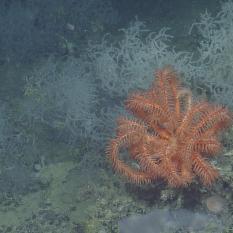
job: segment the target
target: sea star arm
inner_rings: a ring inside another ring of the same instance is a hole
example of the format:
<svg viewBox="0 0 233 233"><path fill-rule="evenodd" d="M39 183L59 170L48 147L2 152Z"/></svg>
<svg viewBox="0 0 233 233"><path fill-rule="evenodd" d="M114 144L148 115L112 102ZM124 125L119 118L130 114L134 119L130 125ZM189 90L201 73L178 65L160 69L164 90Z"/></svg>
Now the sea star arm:
<svg viewBox="0 0 233 233"><path fill-rule="evenodd" d="M216 179L219 175L218 171L202 158L198 153L194 153L192 156L193 170L196 175L200 177L200 179L205 186L208 186L212 184Z"/></svg>
<svg viewBox="0 0 233 233"><path fill-rule="evenodd" d="M206 113L200 119L198 123L193 128L191 133L193 136L193 138L199 138L203 136L204 134L209 133L209 135L213 135L217 133L218 131L222 130L228 126L231 122L232 120L230 116L229 111L225 108L220 106L216 106L206 111Z"/></svg>
<svg viewBox="0 0 233 233"><path fill-rule="evenodd" d="M126 105L127 109L131 111L134 115L143 120L147 121L149 115L150 116L152 113L154 117L154 120L161 122L167 122L169 118L169 112L166 111L162 106L146 96L146 95L135 93L130 96L126 102ZM150 122L146 122L149 123L150 125Z"/></svg>
<svg viewBox="0 0 233 233"><path fill-rule="evenodd" d="M202 154L204 154L208 156L211 156L216 154L220 151L221 147L221 145L219 141L215 138L207 137L196 141L193 146L193 150Z"/></svg>
<svg viewBox="0 0 233 233"><path fill-rule="evenodd" d="M131 182L140 184L143 183L149 183L153 180L151 180L151 175L144 171L134 169L119 159L119 150L123 145L124 147L125 142L130 140L130 135L124 135L126 136L119 137L115 139L112 140L107 150L108 157L109 157L112 163L114 168L120 173L127 177Z"/></svg>

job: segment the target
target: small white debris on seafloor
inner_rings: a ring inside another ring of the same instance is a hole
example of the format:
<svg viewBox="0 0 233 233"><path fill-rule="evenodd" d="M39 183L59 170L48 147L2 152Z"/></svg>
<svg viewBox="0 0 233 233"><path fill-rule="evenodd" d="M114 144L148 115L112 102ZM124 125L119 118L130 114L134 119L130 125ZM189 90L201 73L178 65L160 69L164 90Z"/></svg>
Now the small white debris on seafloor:
<svg viewBox="0 0 233 233"><path fill-rule="evenodd" d="M207 208L210 212L217 213L218 213L222 212L226 204L226 201L221 197L217 195L213 195L213 196L208 197L205 201Z"/></svg>
<svg viewBox="0 0 233 233"><path fill-rule="evenodd" d="M75 30L75 26L73 24L67 23L66 26L68 30L73 31Z"/></svg>

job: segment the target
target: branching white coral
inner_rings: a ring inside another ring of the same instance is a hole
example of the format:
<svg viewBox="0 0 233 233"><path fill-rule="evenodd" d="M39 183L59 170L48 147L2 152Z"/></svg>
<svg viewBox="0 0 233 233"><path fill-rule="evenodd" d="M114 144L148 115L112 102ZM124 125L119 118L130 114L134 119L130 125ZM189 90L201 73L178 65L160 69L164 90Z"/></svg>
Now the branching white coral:
<svg viewBox="0 0 233 233"><path fill-rule="evenodd" d="M191 77L193 73L192 71L191 56L190 54L176 51L170 47L170 41L172 37L167 33L168 29L164 28L157 33L149 31L141 21L136 21L127 28L120 30L121 34L118 38L122 38L116 42L111 40L110 36L105 37L101 44L89 46L89 55L93 60L96 71L95 75L96 79L101 80L102 88L113 95L116 94L120 96L125 96L130 89L139 88L147 88L149 83L152 82L154 70L168 64L172 64L176 69L185 73L187 77Z"/></svg>
<svg viewBox="0 0 233 233"><path fill-rule="evenodd" d="M77 136L92 130L92 116L91 109L93 108L95 101L95 88L91 80L90 73L87 72L85 63L75 59L69 59L64 62L57 62L52 59L51 58L33 71L31 75L26 80L25 95L31 98L32 104L28 103L27 107L33 105L35 115L33 111L28 112L33 119L38 119L37 114L40 111L40 121L45 123L51 127L64 130L68 130L70 134Z"/></svg>
<svg viewBox="0 0 233 233"><path fill-rule="evenodd" d="M220 12L214 17L209 13L207 12L201 15L200 22L192 24L191 32L193 33L194 29L196 28L200 36L199 57L199 64L196 69L197 75L201 81L202 85L210 97L219 102L227 105L233 107L233 62L233 1L230 0L222 3L222 7Z"/></svg>

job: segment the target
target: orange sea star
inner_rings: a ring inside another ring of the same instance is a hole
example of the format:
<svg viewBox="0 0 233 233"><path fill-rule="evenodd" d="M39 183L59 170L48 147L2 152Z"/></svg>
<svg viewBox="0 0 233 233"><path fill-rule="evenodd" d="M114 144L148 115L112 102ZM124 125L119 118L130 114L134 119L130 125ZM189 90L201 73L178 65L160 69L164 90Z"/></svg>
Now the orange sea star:
<svg viewBox="0 0 233 233"><path fill-rule="evenodd" d="M126 108L135 115L135 119L119 118L116 137L111 140L107 150L107 154L115 170L127 177L131 182L138 183L149 183L159 179L165 180L169 186L174 187L186 186L191 183L194 177L198 176L203 184L207 186L212 184L218 176L218 171L211 164L207 162L207 157L215 155L220 151L221 145L218 138L219 132L227 127L231 124L231 114L226 107L213 105L205 101L193 103L191 92L187 89L182 87L175 72L171 68L167 67L156 72L156 79L151 88L147 91L135 93L129 96L126 102ZM119 153L125 148L128 152L129 158L135 162L137 166L132 166L128 163L124 161L122 157L125 153Z"/></svg>

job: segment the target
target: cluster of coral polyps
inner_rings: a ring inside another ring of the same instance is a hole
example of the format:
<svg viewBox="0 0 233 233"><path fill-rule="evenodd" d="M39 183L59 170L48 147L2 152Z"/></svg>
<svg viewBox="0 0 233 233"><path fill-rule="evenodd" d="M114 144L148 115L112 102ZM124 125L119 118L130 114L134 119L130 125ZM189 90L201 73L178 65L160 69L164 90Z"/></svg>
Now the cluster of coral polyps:
<svg viewBox="0 0 233 233"><path fill-rule="evenodd" d="M205 101L193 102L191 91L183 87L180 83L174 70L169 67L156 71L155 80L150 89L146 91L133 93L128 98L125 105L127 109L134 115L134 119L128 119L124 117L119 118L115 138L111 140L107 149L107 154L115 170L127 177L132 182L140 184L153 182L158 179L163 179L169 186L174 187L186 186L191 183L194 177L198 176L201 182L207 186L212 184L218 176L218 171L206 160L210 157L214 156L220 151L221 147L219 140L219 132L228 127L232 122L232 116L228 109L222 106L218 106ZM121 149L127 149L130 160L136 162L137 166L130 166L130 163L124 161Z"/></svg>

